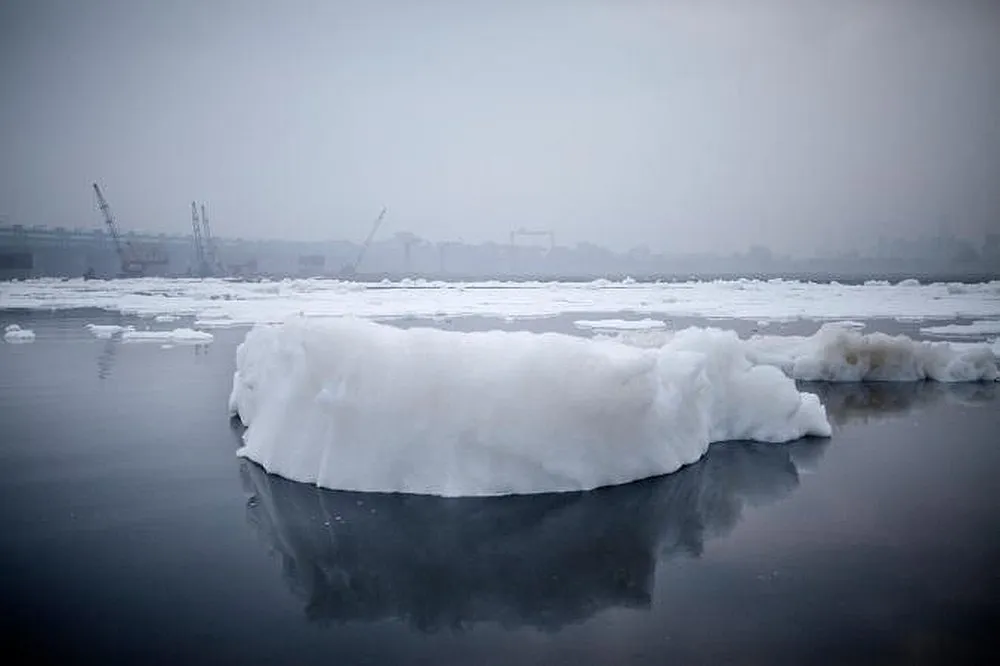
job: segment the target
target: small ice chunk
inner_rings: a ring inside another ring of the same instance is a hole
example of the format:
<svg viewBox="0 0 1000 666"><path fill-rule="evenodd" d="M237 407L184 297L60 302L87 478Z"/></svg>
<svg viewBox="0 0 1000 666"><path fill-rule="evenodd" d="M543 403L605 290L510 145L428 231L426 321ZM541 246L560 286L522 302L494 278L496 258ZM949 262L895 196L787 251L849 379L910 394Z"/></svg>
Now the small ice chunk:
<svg viewBox="0 0 1000 666"><path fill-rule="evenodd" d="M235 320L229 317L209 317L207 318L200 318L195 321L194 325L200 328L230 328L254 322L243 322Z"/></svg>
<svg viewBox="0 0 1000 666"><path fill-rule="evenodd" d="M29 329L24 329L16 324L10 324L5 327L4 340L13 343L18 343L31 342L35 340L35 333Z"/></svg>
<svg viewBox="0 0 1000 666"><path fill-rule="evenodd" d="M840 321L830 322L831 325L834 325L849 329L862 330L866 328L867 324L863 322L851 320Z"/></svg>
<svg viewBox="0 0 1000 666"><path fill-rule="evenodd" d="M109 339L127 330L132 330L132 326L110 325L87 324L86 326L93 335L99 339Z"/></svg>
<svg viewBox="0 0 1000 666"><path fill-rule="evenodd" d="M122 333L122 342L147 342L208 344L214 340L214 336L210 333L189 328L178 328L170 331L143 331L127 330Z"/></svg>
<svg viewBox="0 0 1000 666"><path fill-rule="evenodd" d="M605 319L601 320L578 320L574 322L574 326L581 329L610 331L611 330L653 330L666 328L666 323L662 321L650 319L634 320L610 319Z"/></svg>

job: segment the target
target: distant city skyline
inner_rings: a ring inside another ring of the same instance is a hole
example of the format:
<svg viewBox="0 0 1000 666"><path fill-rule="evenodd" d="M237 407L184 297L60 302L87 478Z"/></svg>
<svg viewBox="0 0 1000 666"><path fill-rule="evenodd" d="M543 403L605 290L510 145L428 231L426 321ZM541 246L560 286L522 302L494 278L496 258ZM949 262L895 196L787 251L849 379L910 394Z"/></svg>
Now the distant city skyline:
<svg viewBox="0 0 1000 666"><path fill-rule="evenodd" d="M739 252L757 244L800 257L824 248L867 248L883 237L934 237L940 229L977 243L1000 223L1000 3L981 0L886 2L627 0L403 3L100 0L4 2L0 15L0 213L12 222L98 228L101 223L89 183L99 181L125 229L187 234L191 199L205 202L219 236L361 241L382 204L389 208L383 235L407 230L433 241L506 242L510 228L550 229L562 245L591 242L620 251L643 244L658 252Z"/></svg>

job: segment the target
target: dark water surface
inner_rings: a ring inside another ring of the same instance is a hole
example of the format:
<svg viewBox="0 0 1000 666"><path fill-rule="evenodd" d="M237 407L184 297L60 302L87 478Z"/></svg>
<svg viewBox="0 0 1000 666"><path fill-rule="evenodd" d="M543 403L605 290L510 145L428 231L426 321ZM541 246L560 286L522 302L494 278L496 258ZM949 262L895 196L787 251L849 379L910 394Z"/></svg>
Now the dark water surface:
<svg viewBox="0 0 1000 666"><path fill-rule="evenodd" d="M781 445L715 444L702 461L668 477L590 493L462 500L324 491L277 478L234 456L240 437L225 410L240 330L217 330L215 343L206 348L93 340L83 323L116 320L95 312L23 317L39 336L33 345L0 344L0 624L7 657L21 650L36 659L118 663L553 663L962 663L995 647L1000 620L1000 436L1000 392L997 385L815 385L835 425L834 438Z"/></svg>

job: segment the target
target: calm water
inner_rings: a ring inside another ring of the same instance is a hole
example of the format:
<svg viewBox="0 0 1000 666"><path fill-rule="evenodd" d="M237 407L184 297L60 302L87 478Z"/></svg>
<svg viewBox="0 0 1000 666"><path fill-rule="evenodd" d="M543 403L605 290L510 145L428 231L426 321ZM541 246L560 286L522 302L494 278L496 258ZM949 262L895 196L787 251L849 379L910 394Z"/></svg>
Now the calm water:
<svg viewBox="0 0 1000 666"><path fill-rule="evenodd" d="M456 500L324 491L275 478L235 456L240 434L225 414L235 347L244 332L222 329L208 349L95 341L82 327L85 322L112 323L118 318L91 312L4 318L30 324L39 336L33 345L0 345L0 624L8 656L20 648L40 658L104 659L116 663L808 663L954 663L993 645L1000 622L1000 509L996 480L1000 474L1000 392L997 385L810 386L827 404L836 428L834 438L785 445L721 444L697 464L668 477L590 493L496 499ZM469 328L486 323L458 320L440 325ZM534 326L566 327L558 318Z"/></svg>

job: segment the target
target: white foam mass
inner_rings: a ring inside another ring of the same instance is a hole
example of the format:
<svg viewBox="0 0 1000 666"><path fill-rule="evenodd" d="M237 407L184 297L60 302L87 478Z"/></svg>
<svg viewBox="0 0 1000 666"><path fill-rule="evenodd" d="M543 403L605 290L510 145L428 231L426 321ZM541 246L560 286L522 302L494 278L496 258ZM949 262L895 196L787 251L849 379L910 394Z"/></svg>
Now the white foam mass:
<svg viewBox="0 0 1000 666"><path fill-rule="evenodd" d="M247 427L239 454L284 477L336 489L417 493L450 496L493 495L582 490L668 473L702 457L710 442L742 438L781 443L808 435L828 436L832 431L817 396L801 392L778 369L749 363L735 334L718 331L682 333L660 349L639 349L615 342L551 333L502 332L464 333L418 328L406 330L359 320L318 321L295 317L282 325L254 327L239 347L229 407Z"/></svg>
<svg viewBox="0 0 1000 666"><path fill-rule="evenodd" d="M878 332L863 334L849 327L826 323L816 334L806 337L754 337L746 342L747 355L753 362L775 366L794 379L810 381L848 382L871 381L916 381L928 379L945 382L993 381L1000 377L997 358L988 345L957 346L942 342L927 342L914 340L904 335L893 336Z"/></svg>
<svg viewBox="0 0 1000 666"><path fill-rule="evenodd" d="M993 381L1000 378L1000 363L997 344L930 342L914 340L904 335L893 336L878 332L863 334L850 322L825 324L812 336L775 336L757 335L739 342L748 360L755 364L774 366L795 380L837 382L934 380L944 382L964 382ZM630 331L619 333L614 339L638 348L653 349L668 345L679 334L663 331ZM690 331L712 330L695 328Z"/></svg>
<svg viewBox="0 0 1000 666"><path fill-rule="evenodd" d="M28 342L34 341L35 337L35 333L29 329L24 329L16 324L10 324L5 327L4 334L4 340L11 343Z"/></svg>
<svg viewBox="0 0 1000 666"><path fill-rule="evenodd" d="M210 333L187 328L178 328L173 330L155 331L138 331L129 329L122 332L122 342L148 342L171 343L206 344L211 343L215 337Z"/></svg>

